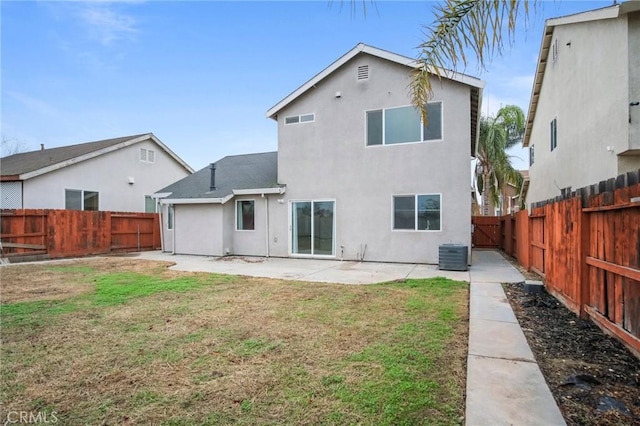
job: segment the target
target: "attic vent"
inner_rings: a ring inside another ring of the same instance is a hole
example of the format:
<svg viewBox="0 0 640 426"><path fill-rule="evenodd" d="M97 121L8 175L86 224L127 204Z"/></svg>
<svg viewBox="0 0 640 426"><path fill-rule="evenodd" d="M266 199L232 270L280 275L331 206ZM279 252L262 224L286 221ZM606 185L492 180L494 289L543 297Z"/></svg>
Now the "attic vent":
<svg viewBox="0 0 640 426"><path fill-rule="evenodd" d="M367 65L362 65L357 67L357 79L358 81L363 80L367 80L369 77L369 66Z"/></svg>

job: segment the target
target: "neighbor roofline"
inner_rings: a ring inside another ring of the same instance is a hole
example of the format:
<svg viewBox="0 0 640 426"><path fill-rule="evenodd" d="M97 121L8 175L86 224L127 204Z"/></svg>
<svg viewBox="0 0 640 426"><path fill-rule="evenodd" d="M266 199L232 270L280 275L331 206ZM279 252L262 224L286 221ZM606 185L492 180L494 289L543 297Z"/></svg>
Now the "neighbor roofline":
<svg viewBox="0 0 640 426"><path fill-rule="evenodd" d="M20 181L20 175L3 175L1 176L0 177L0 181Z"/></svg>
<svg viewBox="0 0 640 426"><path fill-rule="evenodd" d="M278 112L332 73L360 53L364 53L384 59L415 69L419 67L420 63L414 59L361 43L360 43L295 90L267 111L266 118L277 119ZM439 68L432 70L432 74L440 75L448 79L482 89L487 83L479 79L461 73Z"/></svg>
<svg viewBox="0 0 640 426"><path fill-rule="evenodd" d="M522 143L523 147L528 147L530 142L531 134L537 108L538 100L543 82L554 29L557 26L609 19L615 19L625 14L640 10L640 1L628 1L621 4L618 4L598 9L555 18L551 18L546 20L533 84L525 129Z"/></svg>
<svg viewBox="0 0 640 426"><path fill-rule="evenodd" d="M19 179L26 180L48 173L91 159L147 140L151 140L173 158L189 172L192 173L195 171L164 144L152 133L148 133L139 136L133 137L122 142L75 157L19 175Z"/></svg>

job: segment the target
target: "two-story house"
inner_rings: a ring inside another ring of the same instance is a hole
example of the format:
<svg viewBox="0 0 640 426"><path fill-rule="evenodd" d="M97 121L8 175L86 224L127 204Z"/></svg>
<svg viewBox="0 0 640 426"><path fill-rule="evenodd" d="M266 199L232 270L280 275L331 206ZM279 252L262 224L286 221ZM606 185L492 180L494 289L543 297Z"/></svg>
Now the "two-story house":
<svg viewBox="0 0 640 426"><path fill-rule="evenodd" d="M411 105L409 87L416 64L413 59L365 45L359 44L268 110L267 116L278 123L278 152L227 157L185 179L159 191L165 218L164 247L166 251L211 255L228 254L291 257L307 257L375 261L438 263L438 245L445 243L470 244L470 158L475 153L483 82L467 75L448 73L449 77L435 83L433 97L427 106L429 123L422 123L420 112Z"/></svg>
<svg viewBox="0 0 640 426"><path fill-rule="evenodd" d="M61 209L141 212L156 212L156 202L151 196L154 192L170 183L193 173L193 169L151 133L52 148L42 146L40 150L15 154L0 159L0 209Z"/></svg>
<svg viewBox="0 0 640 426"><path fill-rule="evenodd" d="M531 98L523 143L530 151L530 178L526 199L528 205L561 195L562 190L584 187L640 168L640 3L632 1L582 13L546 20Z"/></svg>

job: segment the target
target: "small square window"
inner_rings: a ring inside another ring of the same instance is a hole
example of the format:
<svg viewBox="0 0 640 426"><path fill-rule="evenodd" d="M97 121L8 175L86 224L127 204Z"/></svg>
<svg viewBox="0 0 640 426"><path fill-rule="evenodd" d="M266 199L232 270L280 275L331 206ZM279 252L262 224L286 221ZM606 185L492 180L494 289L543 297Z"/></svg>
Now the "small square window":
<svg viewBox="0 0 640 426"><path fill-rule="evenodd" d="M71 190L67 189L65 192L65 209L70 210L82 210L82 190Z"/></svg>

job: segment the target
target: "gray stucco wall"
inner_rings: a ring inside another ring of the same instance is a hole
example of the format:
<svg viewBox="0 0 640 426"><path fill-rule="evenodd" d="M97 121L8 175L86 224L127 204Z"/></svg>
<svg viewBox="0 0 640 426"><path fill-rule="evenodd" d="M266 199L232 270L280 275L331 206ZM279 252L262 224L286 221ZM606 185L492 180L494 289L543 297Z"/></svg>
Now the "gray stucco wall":
<svg viewBox="0 0 640 426"><path fill-rule="evenodd" d="M42 208L65 209L65 189L87 190L99 192L99 210L120 211L143 212L145 207L144 197L188 175L187 171L157 145L150 141L144 141L125 148L24 181L24 208ZM155 150L155 163L145 163L140 161L140 147ZM135 184L129 184L129 177L135 178Z"/></svg>
<svg viewBox="0 0 640 426"><path fill-rule="evenodd" d="M628 51L629 59L629 104L640 102L640 12L636 12L628 15L628 41L629 47ZM638 155L640 155L640 105L630 106L629 117L630 118L629 129L629 141L630 149L636 150ZM636 168L640 167L636 162Z"/></svg>
<svg viewBox="0 0 640 426"><path fill-rule="evenodd" d="M298 200L336 200L336 255L340 258L340 247L344 245L344 258L355 259L362 246L367 245L365 260L380 261L438 263L438 245L442 243L460 243L470 246L470 87L448 80L435 84L433 101L443 101L443 141L366 147L365 142L365 110L410 105L409 91L410 69L369 55L360 54L285 108L278 114L278 145L279 183L288 185L283 204L271 203L271 255L287 257L290 253L290 202ZM442 231L392 231L392 196L413 194L442 194ZM284 116L315 113L315 122L284 126ZM370 79L364 82L356 81L356 70L359 65L369 65ZM334 96L337 91L341 92L341 98Z"/></svg>
<svg viewBox="0 0 640 426"><path fill-rule="evenodd" d="M174 230L169 232L175 240L175 254L181 254L208 255L219 256L223 255L223 208L218 204L199 204L195 205L175 205ZM164 249L171 252L173 247L169 246Z"/></svg>
<svg viewBox="0 0 640 426"><path fill-rule="evenodd" d="M627 15L621 18L555 26L552 43L558 41L558 56L554 62L550 51L529 144L534 146L535 162L530 168L530 185L527 197L527 203L545 200L560 195L560 188L571 187L575 189L613 177L630 169L640 168L640 156L625 157L619 155L630 150L629 107L630 81L637 86L637 79L629 77L630 35L627 30ZM557 117L557 148L551 151L550 142L550 122Z"/></svg>
<svg viewBox="0 0 640 426"><path fill-rule="evenodd" d="M226 220L226 226L231 228L229 232L231 235L232 253L238 255L267 256L266 239L267 232L266 219L266 210L265 199L258 195L255 196L248 196L236 197L228 203L230 207L225 211L225 215L230 215L230 218ZM241 200L253 200L255 208L254 213L255 217L254 224L254 230L237 230L236 223L236 203Z"/></svg>

